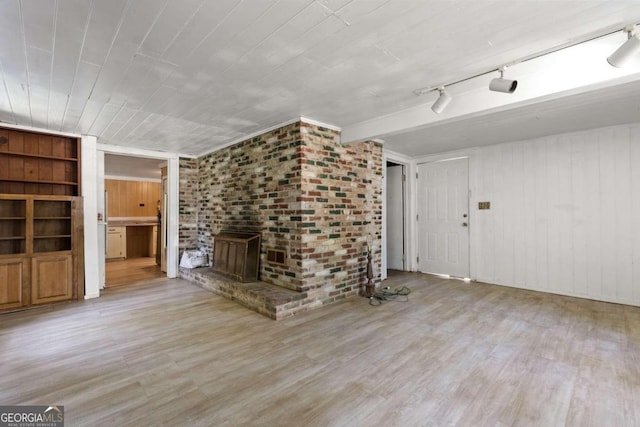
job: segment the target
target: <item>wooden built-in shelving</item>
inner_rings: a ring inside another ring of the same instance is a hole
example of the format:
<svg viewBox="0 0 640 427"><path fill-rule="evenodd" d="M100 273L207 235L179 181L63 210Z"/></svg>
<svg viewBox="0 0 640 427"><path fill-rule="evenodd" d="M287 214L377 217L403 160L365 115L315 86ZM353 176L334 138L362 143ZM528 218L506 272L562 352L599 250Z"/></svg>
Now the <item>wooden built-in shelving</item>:
<svg viewBox="0 0 640 427"><path fill-rule="evenodd" d="M82 293L83 273L82 264L78 255L82 245L82 219L81 198L72 196L56 196L14 195L0 194L0 276L7 279L0 282L0 310L11 310L38 304L77 299Z"/></svg>
<svg viewBox="0 0 640 427"><path fill-rule="evenodd" d="M0 193L9 194L69 195L74 196L80 195L80 142L78 138L53 135L12 129L0 128Z"/></svg>
<svg viewBox="0 0 640 427"><path fill-rule="evenodd" d="M83 293L84 273L82 257L83 249L82 215L81 182L80 138L76 138L0 127L0 279L0 311L19 309L33 305L77 299Z"/></svg>

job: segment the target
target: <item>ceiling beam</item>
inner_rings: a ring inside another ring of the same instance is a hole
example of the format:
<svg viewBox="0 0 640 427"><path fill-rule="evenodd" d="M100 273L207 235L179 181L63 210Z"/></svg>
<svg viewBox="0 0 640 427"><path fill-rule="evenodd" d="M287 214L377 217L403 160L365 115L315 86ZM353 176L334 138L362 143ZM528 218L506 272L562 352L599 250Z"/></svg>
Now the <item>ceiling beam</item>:
<svg viewBox="0 0 640 427"><path fill-rule="evenodd" d="M424 95L424 104L380 117L342 127L342 141L347 143L360 141L392 135L452 122L499 111L613 86L633 81L640 80L640 58L636 58L624 68L614 68L607 63L606 58L626 40L626 32L617 32L510 66L505 70L505 78L518 80L518 89L511 94L488 91L490 79L500 76L498 72L485 74L446 87L453 100L441 114L434 113L430 107L439 95L437 89ZM411 92L406 96L417 96Z"/></svg>

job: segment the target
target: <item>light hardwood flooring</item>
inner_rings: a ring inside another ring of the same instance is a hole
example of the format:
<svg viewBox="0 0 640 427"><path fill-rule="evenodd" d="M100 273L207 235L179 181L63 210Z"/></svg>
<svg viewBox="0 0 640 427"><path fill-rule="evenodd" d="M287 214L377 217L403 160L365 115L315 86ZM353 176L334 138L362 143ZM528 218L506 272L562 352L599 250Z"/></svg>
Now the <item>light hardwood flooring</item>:
<svg viewBox="0 0 640 427"><path fill-rule="evenodd" d="M480 284L470 284L417 273L396 273L384 285L411 287L409 302L389 302L374 308L364 298L354 297L333 305L276 322L181 280L159 279L136 285L105 290L102 298L0 315L0 402L4 404L64 404L67 426L140 426L163 425L212 426L523 426L640 426L640 308Z"/></svg>
<svg viewBox="0 0 640 427"><path fill-rule="evenodd" d="M160 267L156 263L155 257L140 257L138 258L132 258L124 260L118 260L106 262L105 283L106 288L127 285L167 276L162 272Z"/></svg>

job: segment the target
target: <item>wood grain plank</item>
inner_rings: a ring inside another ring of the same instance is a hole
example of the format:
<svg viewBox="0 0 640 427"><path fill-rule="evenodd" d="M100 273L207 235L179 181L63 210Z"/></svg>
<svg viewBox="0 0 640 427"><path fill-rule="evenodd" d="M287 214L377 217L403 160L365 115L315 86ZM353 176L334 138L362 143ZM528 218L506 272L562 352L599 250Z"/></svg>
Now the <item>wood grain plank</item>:
<svg viewBox="0 0 640 427"><path fill-rule="evenodd" d="M549 225L548 199L546 196L547 189L549 185L547 173L547 145L543 142L535 145L535 167L534 171L536 182L535 200L536 220L536 232L534 265L537 270L537 275L536 288L543 290L548 288L548 279L549 275L548 266L548 251L547 247L548 243Z"/></svg>
<svg viewBox="0 0 640 427"><path fill-rule="evenodd" d="M9 131L9 139L8 152L24 153L24 138L25 134L23 132L15 131Z"/></svg>
<svg viewBox="0 0 640 427"><path fill-rule="evenodd" d="M42 155L49 156L53 156L53 140L52 136L48 135L44 135L40 134L38 137L38 150L37 154Z"/></svg>
<svg viewBox="0 0 640 427"><path fill-rule="evenodd" d="M56 157L63 158L68 157L66 150L68 142L68 138L58 137L51 137L51 155Z"/></svg>
<svg viewBox="0 0 640 427"><path fill-rule="evenodd" d="M25 177L25 160L21 158L11 158L9 162L9 179L21 179Z"/></svg>
<svg viewBox="0 0 640 427"><path fill-rule="evenodd" d="M39 154L40 147L39 146L39 135L35 133L29 133L25 132L23 137L24 141L24 145L23 152L30 154Z"/></svg>
<svg viewBox="0 0 640 427"><path fill-rule="evenodd" d="M383 285L411 287L409 302L391 302L372 308L366 299L356 297L275 323L237 304L178 279L159 278L107 289L99 299L2 315L0 326L5 363L0 364L0 400L9 404L55 400L74 410L66 412L67 422L73 425L117 424L260 425L372 425L633 425L637 419L637 387L640 377L636 356L640 339L640 310L636 308L479 283L469 284L423 274L392 272ZM46 385L28 380L47 376Z"/></svg>
<svg viewBox="0 0 640 427"><path fill-rule="evenodd" d="M51 179L54 181L67 181L68 176L67 171L67 162L63 161L59 161L51 160ZM70 182L73 180L69 180Z"/></svg>
<svg viewBox="0 0 640 427"><path fill-rule="evenodd" d="M572 263L572 273L574 289L578 292L586 293L587 273L587 245L589 230L587 221L589 206L588 199L588 195L591 190L587 184L587 176L589 172L586 165L586 153L587 147L579 137L574 135L569 137L569 141L571 152L571 175L572 191L573 209L571 221L571 236L573 252Z"/></svg>
<svg viewBox="0 0 640 427"><path fill-rule="evenodd" d="M154 257L139 257L123 260L116 260L107 262L106 267L106 286L110 288L134 284L135 283L143 282L158 278L165 277L165 274L160 270L160 266L157 265Z"/></svg>
<svg viewBox="0 0 640 427"><path fill-rule="evenodd" d="M616 227L615 222L617 217L615 203L616 193L618 189L618 184L615 180L616 173L615 168L615 153L611 148L613 135L611 129L606 129L598 134L599 150L599 163L600 197L599 201L600 219L599 228L601 232L599 246L600 250L598 262L601 266L600 287L600 295L609 298L615 298L618 285L617 271L615 270L616 262L616 248L617 243L615 233Z"/></svg>
<svg viewBox="0 0 640 427"><path fill-rule="evenodd" d="M9 178L9 157L0 155L0 180Z"/></svg>

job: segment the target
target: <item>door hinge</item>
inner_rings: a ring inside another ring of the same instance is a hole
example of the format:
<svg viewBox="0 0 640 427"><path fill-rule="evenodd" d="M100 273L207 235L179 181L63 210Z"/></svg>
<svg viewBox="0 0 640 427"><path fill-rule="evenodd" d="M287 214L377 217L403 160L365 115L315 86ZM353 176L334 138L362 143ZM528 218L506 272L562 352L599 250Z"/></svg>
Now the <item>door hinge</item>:
<svg viewBox="0 0 640 427"><path fill-rule="evenodd" d="M416 179L419 179L419 176L417 172L416 173Z"/></svg>
<svg viewBox="0 0 640 427"><path fill-rule="evenodd" d="M406 180L406 174L402 174L402 181L405 182Z"/></svg>
<svg viewBox="0 0 640 427"><path fill-rule="evenodd" d="M419 263L419 255L417 258L417 263Z"/></svg>
<svg viewBox="0 0 640 427"><path fill-rule="evenodd" d="M417 214L416 217L416 221L419 221L419 214Z"/></svg>

